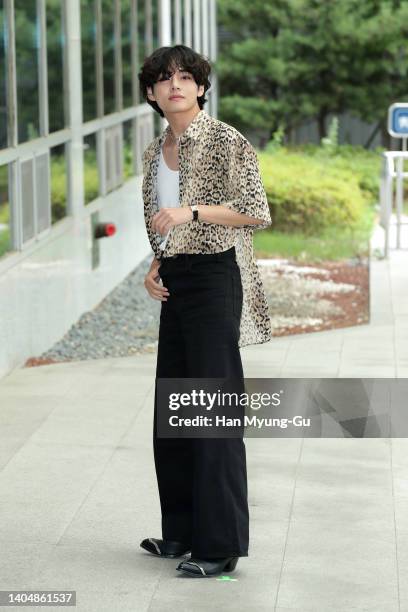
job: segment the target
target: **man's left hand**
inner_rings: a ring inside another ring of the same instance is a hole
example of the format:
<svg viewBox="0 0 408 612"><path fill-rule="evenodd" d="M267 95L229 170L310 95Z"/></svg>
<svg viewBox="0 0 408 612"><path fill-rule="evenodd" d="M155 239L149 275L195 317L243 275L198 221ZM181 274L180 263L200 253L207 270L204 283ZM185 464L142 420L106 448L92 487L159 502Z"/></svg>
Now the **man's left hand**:
<svg viewBox="0 0 408 612"><path fill-rule="evenodd" d="M179 207L177 208L162 208L159 213L155 214L152 219L152 229L156 232L164 236L165 236L171 227L191 221L193 217L190 207Z"/></svg>

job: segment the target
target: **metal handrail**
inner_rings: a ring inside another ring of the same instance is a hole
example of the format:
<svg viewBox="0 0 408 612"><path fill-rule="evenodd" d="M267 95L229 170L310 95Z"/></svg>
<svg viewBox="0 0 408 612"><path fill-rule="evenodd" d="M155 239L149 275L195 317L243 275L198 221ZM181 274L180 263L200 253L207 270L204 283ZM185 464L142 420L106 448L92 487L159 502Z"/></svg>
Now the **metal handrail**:
<svg viewBox="0 0 408 612"><path fill-rule="evenodd" d="M390 220L394 206L393 187L394 179L396 179L395 210L396 214L396 247L398 250L401 246L401 226L408 224L401 219L403 211L403 179L408 177L408 172L403 172L403 160L408 158L408 151L387 151L382 153L382 165L380 185L380 224L384 229L385 234L384 249L384 256L387 258L389 254L389 236Z"/></svg>

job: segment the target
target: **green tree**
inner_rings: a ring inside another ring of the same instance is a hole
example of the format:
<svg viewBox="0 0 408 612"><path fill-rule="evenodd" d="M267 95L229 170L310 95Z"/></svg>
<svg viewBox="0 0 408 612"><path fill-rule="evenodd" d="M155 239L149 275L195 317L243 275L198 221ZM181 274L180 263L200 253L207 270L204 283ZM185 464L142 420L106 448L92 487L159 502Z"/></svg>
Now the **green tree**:
<svg viewBox="0 0 408 612"><path fill-rule="evenodd" d="M216 65L220 81L220 117L243 128L262 128L268 132L267 141L282 121L288 130L310 119L317 119L320 139L325 136L327 116L331 113L338 114L346 111L369 122L377 122L379 129L386 133L386 111L390 104L408 97L407 71L408 43L408 1L384 0L252 0L218 0L218 13L220 32L219 58Z"/></svg>

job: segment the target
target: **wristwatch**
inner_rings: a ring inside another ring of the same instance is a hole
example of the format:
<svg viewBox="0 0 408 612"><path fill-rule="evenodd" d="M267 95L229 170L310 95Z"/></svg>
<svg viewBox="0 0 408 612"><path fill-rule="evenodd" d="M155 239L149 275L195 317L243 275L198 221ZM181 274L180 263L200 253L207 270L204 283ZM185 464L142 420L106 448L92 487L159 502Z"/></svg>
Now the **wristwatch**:
<svg viewBox="0 0 408 612"><path fill-rule="evenodd" d="M198 206L196 205L191 205L190 207L193 213L193 217L192 219L193 221L197 221L199 220L198 213Z"/></svg>

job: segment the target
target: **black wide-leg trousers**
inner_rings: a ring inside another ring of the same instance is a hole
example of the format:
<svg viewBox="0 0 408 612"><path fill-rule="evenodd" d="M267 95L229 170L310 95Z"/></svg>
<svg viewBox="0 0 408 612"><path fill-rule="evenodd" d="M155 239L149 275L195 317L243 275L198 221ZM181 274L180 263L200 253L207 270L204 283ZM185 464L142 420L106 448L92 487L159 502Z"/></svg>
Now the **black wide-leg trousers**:
<svg viewBox="0 0 408 612"><path fill-rule="evenodd" d="M185 254L162 259L159 274L170 295L161 305L154 408L153 446L162 517L162 539L181 542L191 547L192 556L200 558L212 558L234 556L248 556L249 522L245 444L243 438L161 438L157 436L157 378L232 378L242 382L241 393L244 389L242 364L238 344L242 302L242 288L240 272L233 248L221 253L213 254Z"/></svg>

